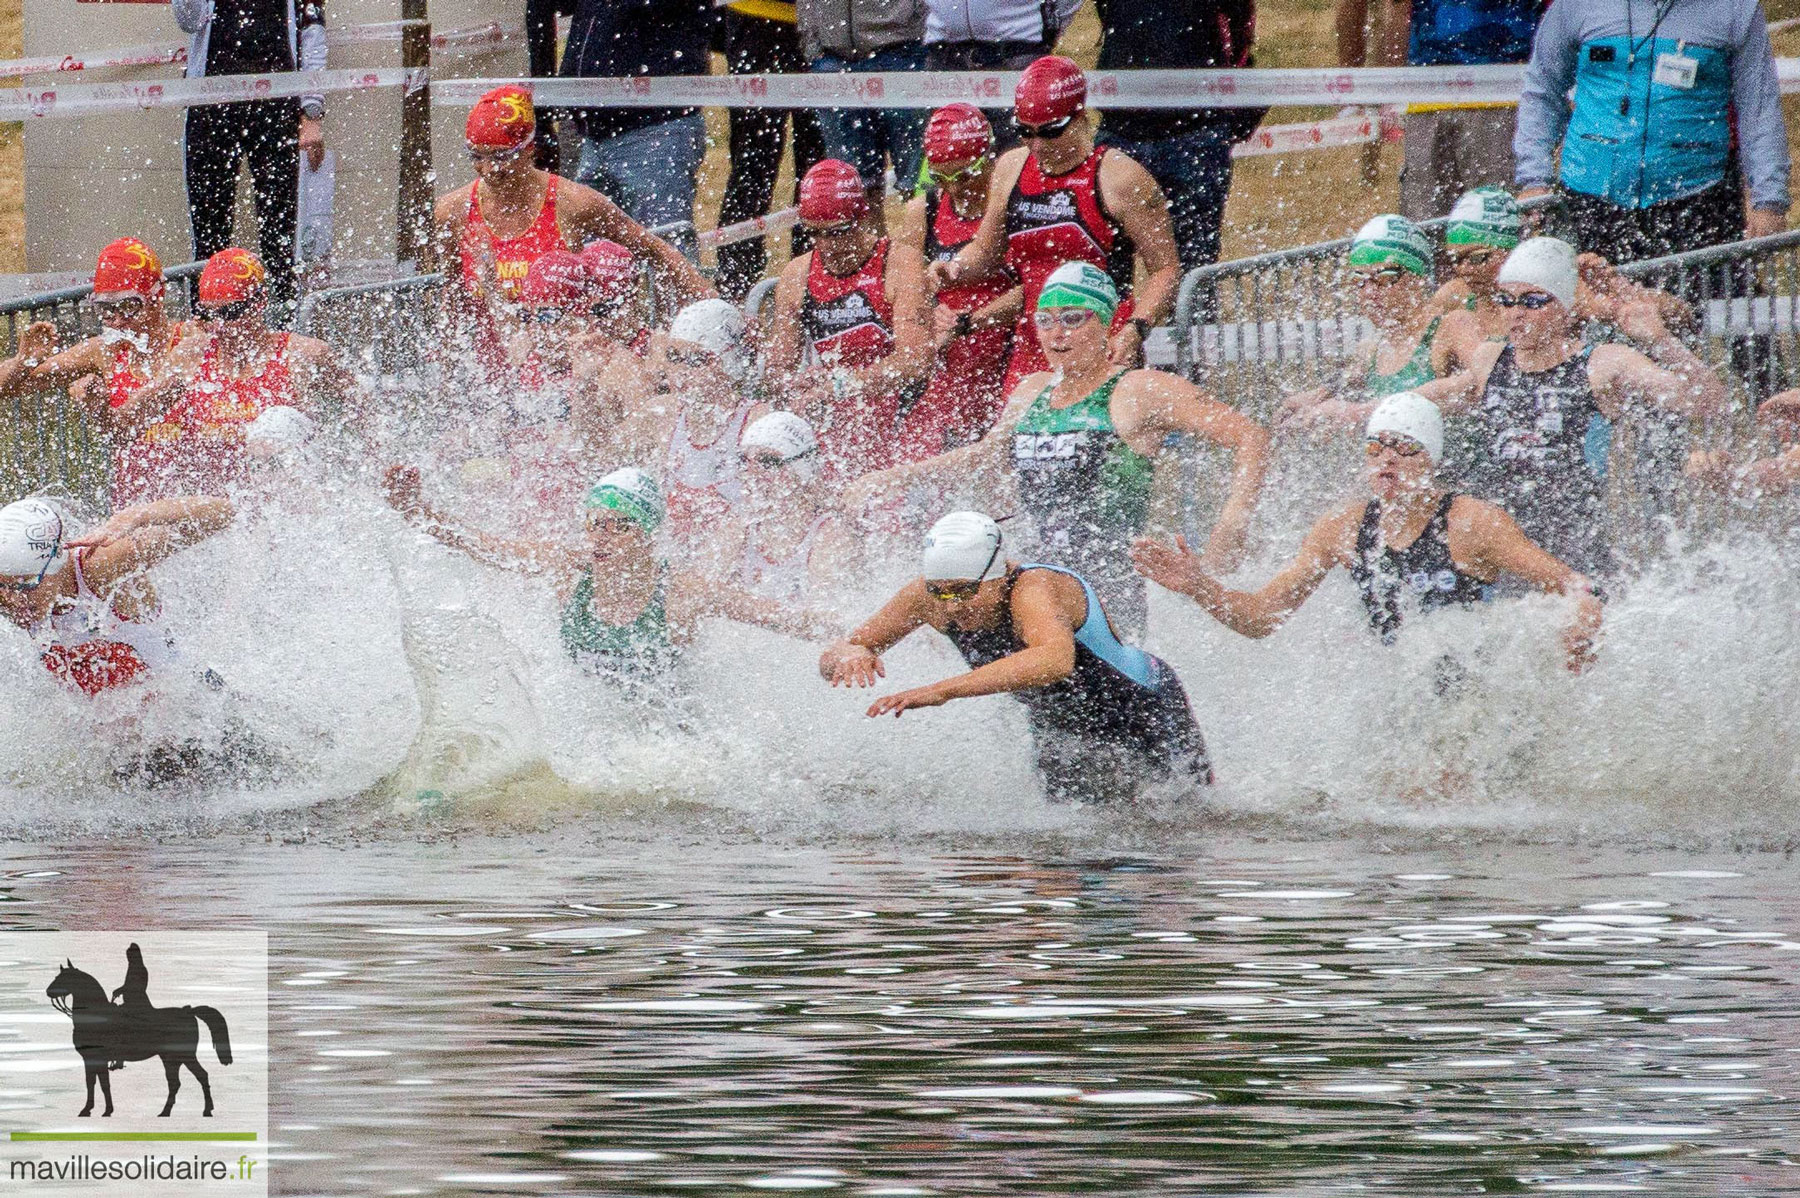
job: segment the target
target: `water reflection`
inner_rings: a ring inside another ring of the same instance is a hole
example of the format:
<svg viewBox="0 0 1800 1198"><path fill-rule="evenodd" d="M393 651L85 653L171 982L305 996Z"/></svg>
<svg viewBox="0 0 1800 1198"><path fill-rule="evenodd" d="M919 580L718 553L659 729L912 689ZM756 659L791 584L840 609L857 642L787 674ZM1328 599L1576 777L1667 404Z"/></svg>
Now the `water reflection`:
<svg viewBox="0 0 1800 1198"><path fill-rule="evenodd" d="M608 843L573 835L436 844L119 846L70 852L17 846L0 859L0 918L11 927L107 924L265 926L271 931L276 1192L318 1194L717 1193L738 1190L837 1190L848 1194L1319 1193L1358 1189L1429 1195L1605 1189L1673 1194L1793 1191L1795 894L1786 858L1748 856L1703 869L1673 856L1585 853L1578 861L1531 846L1398 853L1250 838L1162 846L1156 859L875 855L804 847ZM9 1070L0 1051L0 1091L29 1094L40 1079Z"/></svg>

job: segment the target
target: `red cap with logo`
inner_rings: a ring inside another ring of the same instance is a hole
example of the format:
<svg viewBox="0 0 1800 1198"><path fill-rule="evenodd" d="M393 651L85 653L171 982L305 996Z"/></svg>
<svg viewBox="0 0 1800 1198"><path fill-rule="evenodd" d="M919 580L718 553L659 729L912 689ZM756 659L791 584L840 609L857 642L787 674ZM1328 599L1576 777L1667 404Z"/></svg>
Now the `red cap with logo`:
<svg viewBox="0 0 1800 1198"><path fill-rule="evenodd" d="M969 104L955 103L938 109L931 116L925 130L923 144L926 160L933 165L971 159L987 153L993 144L993 133L989 121L981 111Z"/></svg>
<svg viewBox="0 0 1800 1198"><path fill-rule="evenodd" d="M870 210L863 182L854 167L844 161L828 158L816 163L804 176L799 189L799 218L804 223L827 225L864 218Z"/></svg>
<svg viewBox="0 0 1800 1198"><path fill-rule="evenodd" d="M495 88L484 94L471 109L465 127L466 142L475 149L502 150L524 146L535 137L535 114L531 92L525 87L510 84Z"/></svg>
<svg viewBox="0 0 1800 1198"><path fill-rule="evenodd" d="M639 275L636 259L627 248L613 241L602 239L587 244L579 254L586 267L590 292L596 299L609 300L621 298L638 285Z"/></svg>
<svg viewBox="0 0 1800 1198"><path fill-rule="evenodd" d="M586 298L590 285L589 269L581 256L566 250L552 250L536 258L529 267L521 291L521 299L527 304L565 307L576 305Z"/></svg>
<svg viewBox="0 0 1800 1198"><path fill-rule="evenodd" d="M202 271L198 286L198 302L205 306L221 306L261 295L266 282L266 270L260 259L250 251L237 247L229 247L208 259Z"/></svg>
<svg viewBox="0 0 1800 1198"><path fill-rule="evenodd" d="M1033 125L1044 124L1080 113L1084 109L1087 90L1085 75L1079 65L1070 59L1057 55L1047 55L1032 62L1022 74L1015 91L1015 116L1021 122Z"/></svg>
<svg viewBox="0 0 1800 1198"><path fill-rule="evenodd" d="M115 240L104 248L98 256L91 290L96 296L135 295L150 299L160 298L164 289L162 270L157 254L138 238L126 237Z"/></svg>

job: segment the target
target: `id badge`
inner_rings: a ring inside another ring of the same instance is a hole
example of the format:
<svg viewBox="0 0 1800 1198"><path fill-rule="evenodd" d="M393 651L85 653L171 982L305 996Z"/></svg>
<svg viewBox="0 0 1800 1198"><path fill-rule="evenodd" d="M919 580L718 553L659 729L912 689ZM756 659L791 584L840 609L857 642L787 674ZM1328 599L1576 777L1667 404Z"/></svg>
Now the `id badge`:
<svg viewBox="0 0 1800 1198"><path fill-rule="evenodd" d="M1666 53L1659 53L1654 63L1653 80L1655 84L1686 90L1692 89L1697 82L1698 60L1681 53Z"/></svg>

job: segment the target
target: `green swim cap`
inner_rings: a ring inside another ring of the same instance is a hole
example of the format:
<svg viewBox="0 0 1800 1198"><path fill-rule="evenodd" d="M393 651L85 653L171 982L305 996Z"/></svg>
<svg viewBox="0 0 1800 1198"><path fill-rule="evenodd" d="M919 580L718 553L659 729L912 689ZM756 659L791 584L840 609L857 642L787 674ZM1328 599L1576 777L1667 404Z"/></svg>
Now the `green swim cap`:
<svg viewBox="0 0 1800 1198"><path fill-rule="evenodd" d="M625 468L608 474L591 487L584 498L583 505L586 510L609 509L627 517L647 533L654 533L661 524L664 513L664 503L656 482L648 473L636 468Z"/></svg>
<svg viewBox="0 0 1800 1198"><path fill-rule="evenodd" d="M1359 229L1352 240L1348 261L1354 266L1372 266L1397 265L1414 274L1428 278L1433 274L1433 250L1429 241L1416 225L1400 216L1388 214L1375 217Z"/></svg>
<svg viewBox="0 0 1800 1198"><path fill-rule="evenodd" d="M1486 186L1469 191L1460 197L1450 213L1445 235L1446 244L1484 246L1510 250L1520 243L1523 233L1523 222L1520 210L1512 195L1502 187Z"/></svg>
<svg viewBox="0 0 1800 1198"><path fill-rule="evenodd" d="M1116 286L1108 274L1091 264L1083 262L1066 262L1055 270L1046 280L1037 301L1037 310L1057 308L1083 308L1094 312L1104 324L1110 324L1121 301Z"/></svg>

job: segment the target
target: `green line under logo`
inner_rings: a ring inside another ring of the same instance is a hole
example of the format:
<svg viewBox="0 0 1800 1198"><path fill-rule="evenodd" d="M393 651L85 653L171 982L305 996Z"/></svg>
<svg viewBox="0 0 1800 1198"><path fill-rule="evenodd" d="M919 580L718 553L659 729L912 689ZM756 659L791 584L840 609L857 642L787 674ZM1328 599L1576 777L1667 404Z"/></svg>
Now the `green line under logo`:
<svg viewBox="0 0 1800 1198"><path fill-rule="evenodd" d="M50 1132L12 1131L9 1138L14 1142L255 1142L258 1138L257 1132Z"/></svg>

